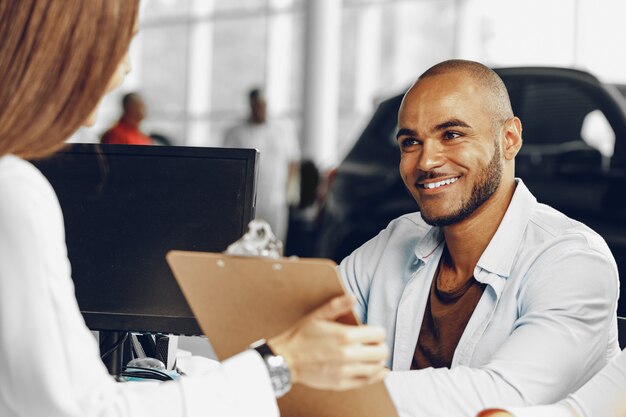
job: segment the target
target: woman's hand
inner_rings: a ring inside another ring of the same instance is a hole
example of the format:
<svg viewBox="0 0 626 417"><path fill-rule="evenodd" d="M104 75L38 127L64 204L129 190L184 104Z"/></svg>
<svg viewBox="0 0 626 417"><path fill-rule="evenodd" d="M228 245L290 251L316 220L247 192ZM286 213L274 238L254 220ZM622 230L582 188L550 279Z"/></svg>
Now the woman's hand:
<svg viewBox="0 0 626 417"><path fill-rule="evenodd" d="M336 319L350 312L354 301L354 296L341 296L331 300L302 319L287 331L269 340L268 343L274 352L282 356L287 362L291 371L292 383L300 383L317 389L336 390L344 390L356 388L381 380L388 371L385 367L388 351L385 341L385 333L383 327L362 325L360 326L346 325L335 322Z"/></svg>

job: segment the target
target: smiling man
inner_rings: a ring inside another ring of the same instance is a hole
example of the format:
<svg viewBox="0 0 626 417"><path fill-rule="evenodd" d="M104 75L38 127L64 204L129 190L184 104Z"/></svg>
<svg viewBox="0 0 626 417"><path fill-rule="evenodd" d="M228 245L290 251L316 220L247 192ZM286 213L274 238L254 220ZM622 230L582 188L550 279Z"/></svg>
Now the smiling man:
<svg viewBox="0 0 626 417"><path fill-rule="evenodd" d="M357 297L363 322L385 326L387 330L392 372L385 380L401 416L472 416L485 407L530 405L554 402L580 387L618 353L616 311L618 288L617 268L605 241L590 229L536 200L520 179L514 178L515 157L522 145L522 123L512 112L506 88L498 75L484 65L471 61L453 60L443 62L427 70L406 93L399 112L397 137L401 155L400 172L406 186L418 204L420 212L402 216L344 260L339 267L346 284Z"/></svg>

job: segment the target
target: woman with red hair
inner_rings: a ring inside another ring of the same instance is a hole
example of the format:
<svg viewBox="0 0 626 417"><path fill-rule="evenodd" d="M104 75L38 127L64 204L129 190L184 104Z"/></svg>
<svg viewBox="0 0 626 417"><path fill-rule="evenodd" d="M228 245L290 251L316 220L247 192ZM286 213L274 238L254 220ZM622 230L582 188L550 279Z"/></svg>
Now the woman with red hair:
<svg viewBox="0 0 626 417"><path fill-rule="evenodd" d="M135 31L138 7L138 0L2 0L0 4L0 416L47 416L238 416L278 414L275 398L287 391L294 382L322 389L339 390L358 387L383 378L386 353L383 329L367 326L344 326L333 320L350 310L353 301L346 297L337 298L322 306L284 333L270 339L262 352L251 349L228 360L217 370L203 375L157 384L115 382L100 360L96 342L84 323L75 298L65 243L62 213L52 187L28 159L44 158L62 147L65 140L82 125L92 123L95 110L102 95L119 84L128 70L127 49ZM262 353L282 359L280 369L271 366ZM281 371L281 379L271 378L277 369Z"/></svg>

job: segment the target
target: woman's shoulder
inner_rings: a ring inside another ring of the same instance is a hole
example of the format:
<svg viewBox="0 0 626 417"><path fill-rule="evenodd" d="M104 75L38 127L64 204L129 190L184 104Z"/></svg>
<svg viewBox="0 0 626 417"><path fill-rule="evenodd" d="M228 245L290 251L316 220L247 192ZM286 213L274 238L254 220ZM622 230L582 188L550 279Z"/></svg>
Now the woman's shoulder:
<svg viewBox="0 0 626 417"><path fill-rule="evenodd" d="M28 211L41 205L50 208L50 204L57 205L58 203L54 192L50 184L40 171L31 163L13 155L0 156L0 208L6 215L6 210L14 211L16 210L20 211L24 210Z"/></svg>

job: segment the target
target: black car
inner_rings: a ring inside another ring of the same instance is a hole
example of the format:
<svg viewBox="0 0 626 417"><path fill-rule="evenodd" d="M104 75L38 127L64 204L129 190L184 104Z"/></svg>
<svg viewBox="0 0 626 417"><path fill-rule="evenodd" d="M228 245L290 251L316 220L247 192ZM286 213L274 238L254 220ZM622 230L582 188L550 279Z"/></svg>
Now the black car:
<svg viewBox="0 0 626 417"><path fill-rule="evenodd" d="M539 201L550 205L591 227L604 237L616 258L621 275L626 276L626 112L626 101L615 86L604 84L587 72L567 68L521 67L495 69L507 86L515 114L522 120L524 144L516 159L516 176L521 177ZM348 155L339 165L326 199L320 225L317 255L333 259L338 262L385 227L393 219L403 214L417 210L416 204L405 188L398 171L399 153L395 138L398 111L402 98L402 94L381 103L368 125ZM619 314L626 315L626 299L622 298Z"/></svg>

